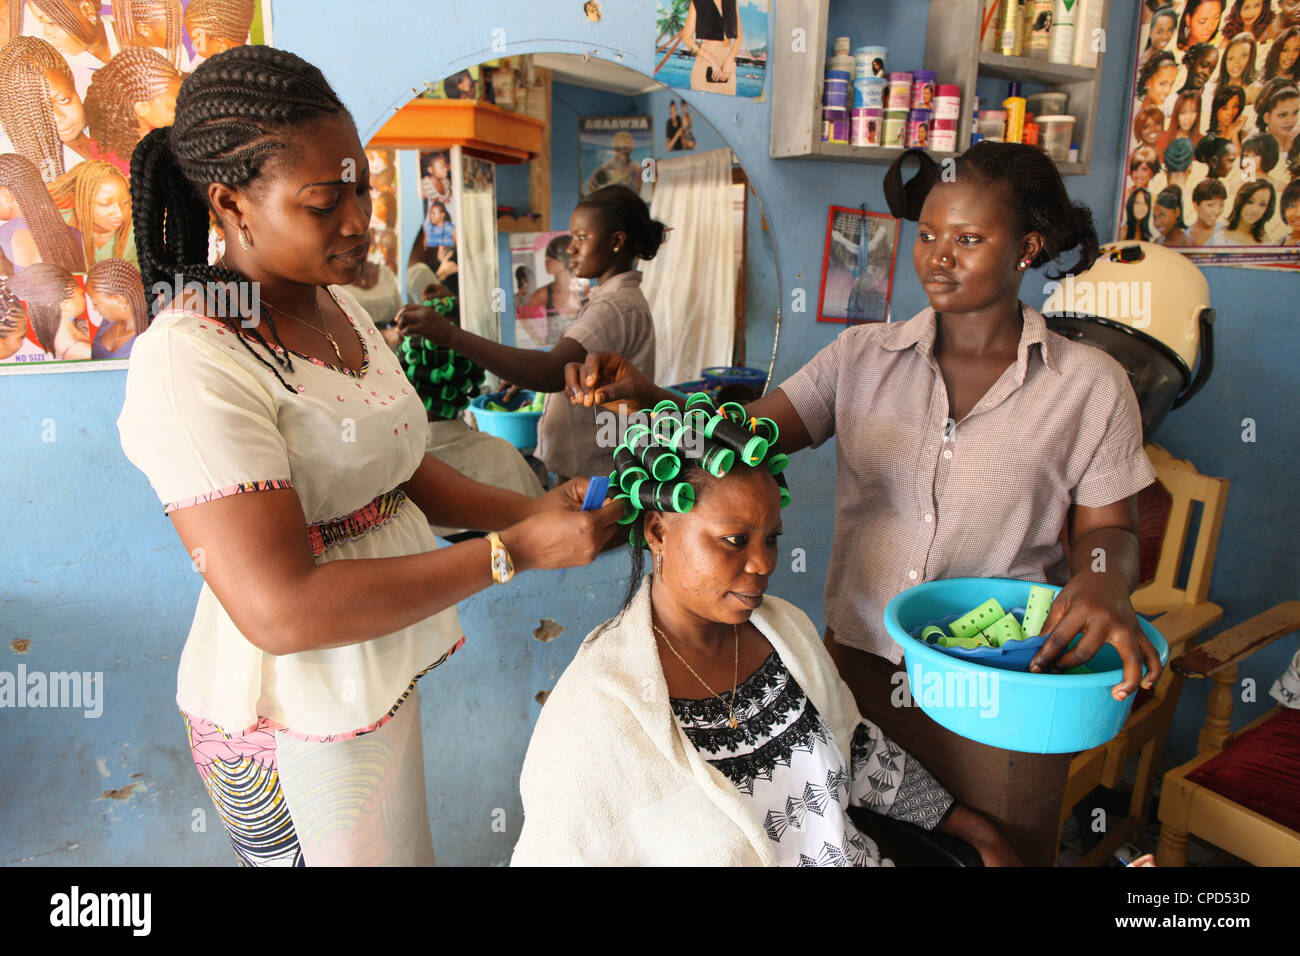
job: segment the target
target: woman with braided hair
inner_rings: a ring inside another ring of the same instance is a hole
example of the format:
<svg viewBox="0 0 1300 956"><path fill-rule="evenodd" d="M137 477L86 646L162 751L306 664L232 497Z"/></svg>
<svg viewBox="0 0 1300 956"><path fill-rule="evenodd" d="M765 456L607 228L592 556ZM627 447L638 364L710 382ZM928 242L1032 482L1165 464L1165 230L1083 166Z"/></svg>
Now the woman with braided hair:
<svg viewBox="0 0 1300 956"><path fill-rule="evenodd" d="M57 264L69 272L82 273L86 267L82 239L79 232L65 223L33 162L22 155L0 153L0 250L12 263L16 272L34 263L45 262Z"/></svg>
<svg viewBox="0 0 1300 956"><path fill-rule="evenodd" d="M789 500L772 422L749 422L735 405L715 410L705 395L696 395L683 414L670 402L658 407L649 425L633 425L615 455L617 500L624 501L634 543L628 594L619 615L591 633L546 700L529 745L520 780L525 820L512 865L890 865L850 813L851 806L960 837L978 848L985 865L1015 865L1019 858L993 826L954 800L915 759L863 718L807 614L766 591L777 562L782 508ZM653 574L643 577L643 553L637 542L653 553Z"/></svg>
<svg viewBox="0 0 1300 956"><path fill-rule="evenodd" d="M40 25L39 35L65 56L73 67L108 63L117 51L116 37L109 34L99 13L101 5L97 0L27 0L28 6L27 13Z"/></svg>
<svg viewBox="0 0 1300 956"><path fill-rule="evenodd" d="M256 0L190 0L184 14L184 23L196 55L205 58L247 43L254 17Z"/></svg>
<svg viewBox="0 0 1300 956"><path fill-rule="evenodd" d="M111 0L114 30L119 47L123 49L133 46L165 51L166 59L179 70L183 66L182 27L183 12L180 0Z"/></svg>
<svg viewBox="0 0 1300 956"><path fill-rule="evenodd" d="M149 323L149 313L139 272L133 265L120 259L107 259L95 263L88 272L86 280L86 292L102 321L92 342L91 358L100 359L124 359L129 357L136 336L145 331Z"/></svg>
<svg viewBox="0 0 1300 956"><path fill-rule="evenodd" d="M13 356L21 354L25 346L30 346L25 334L28 326L26 309L18 296L10 287L8 277L0 278L0 362L17 361ZM37 351L32 347L25 350L29 352Z"/></svg>
<svg viewBox="0 0 1300 956"><path fill-rule="evenodd" d="M91 358L91 340L86 313L85 294L74 276L65 269L51 263L37 263L25 269L8 280L10 287L23 300L29 314L32 328L42 348L56 360L79 360Z"/></svg>
<svg viewBox="0 0 1300 956"><path fill-rule="evenodd" d="M52 45L40 38L21 36L8 42L0 52L0 88L6 92L0 99L0 124L13 145L14 150L30 159L52 179L81 157L95 157L99 151L85 131L85 115L82 100L76 89L72 73L65 60Z"/></svg>
<svg viewBox="0 0 1300 956"><path fill-rule="evenodd" d="M1071 200L1055 165L1036 147L985 141L957 157L954 181L935 182L920 209L912 263L930 305L906 322L859 325L846 330L778 388L746 406L748 415L775 420L787 453L836 439L834 522L824 594L827 648L865 715L927 766L951 793L998 824L1025 863L1044 867L1056 863L1059 822L1072 755L1016 753L963 738L910 708L896 706L902 649L884 627L884 608L899 592L925 581L956 577L1003 577L1062 584L1042 631L1047 639L1029 667L1034 672L1073 668L1110 643L1123 659L1123 678L1110 689L1116 701L1155 684L1163 670L1156 650L1142 634L1130 598L1139 578L1135 495L1156 478L1145 452L1139 410L1126 371L1105 353L1051 332L1040 312L1018 298L1027 269L1062 263L1047 276L1055 280L1090 268L1100 251L1089 208ZM646 404L673 398L621 356L593 353L565 371L571 400L587 404L623 401Z"/></svg>
<svg viewBox="0 0 1300 956"><path fill-rule="evenodd" d="M534 499L479 484L425 454L426 409L369 317L345 288L356 280L366 255L371 207L368 164L352 118L317 68L285 50L243 45L204 60L180 88L173 125L145 135L132 157L133 216L143 282L156 317L133 346L119 431L126 456L149 477L187 552L205 555L204 583L180 665L177 695L199 772L226 825L239 860L247 865L414 864L432 863L416 681L463 644L455 603L529 568L559 568L589 563L612 533L620 507L580 512L585 479ZM439 548L429 522L488 531L488 537ZM215 266L207 262L209 219L223 233L225 254ZM208 290L185 309L175 284ZM238 290L255 288L251 306Z"/></svg>
<svg viewBox="0 0 1300 956"><path fill-rule="evenodd" d="M170 63L152 49L133 47L119 53L104 67L94 73L84 100L89 135L104 148L122 157L130 156L139 140L150 130L170 126L173 120L176 100L183 78Z"/></svg>
<svg viewBox="0 0 1300 956"><path fill-rule="evenodd" d="M125 259L135 266L137 257L132 231L130 193L127 179L108 162L101 160L85 160L56 180L48 187L51 197L70 225L81 234L85 261L89 264L112 258Z"/></svg>

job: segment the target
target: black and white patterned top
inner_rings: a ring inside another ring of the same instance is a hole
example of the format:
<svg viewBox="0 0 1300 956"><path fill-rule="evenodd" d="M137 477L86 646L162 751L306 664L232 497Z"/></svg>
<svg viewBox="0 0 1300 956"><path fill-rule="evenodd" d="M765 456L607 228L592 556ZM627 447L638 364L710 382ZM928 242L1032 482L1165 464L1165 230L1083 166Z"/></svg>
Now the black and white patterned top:
<svg viewBox="0 0 1300 956"><path fill-rule="evenodd" d="M883 815L932 829L944 819L954 799L915 759L885 737L877 727L864 719L856 727L851 744L851 766L846 766L830 730L774 649L762 666L737 689L735 711L738 727L730 729L727 704L713 697L698 700L671 698L675 718L699 753L745 794L775 847L778 865L823 866L873 866L893 864L880 856L876 843L857 829L846 813L850 805L866 807Z"/></svg>

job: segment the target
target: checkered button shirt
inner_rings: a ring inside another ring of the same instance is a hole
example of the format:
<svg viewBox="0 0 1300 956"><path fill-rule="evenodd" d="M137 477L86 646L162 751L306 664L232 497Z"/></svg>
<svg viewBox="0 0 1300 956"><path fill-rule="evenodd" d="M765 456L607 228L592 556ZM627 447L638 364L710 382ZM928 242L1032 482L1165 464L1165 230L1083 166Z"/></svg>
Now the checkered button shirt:
<svg viewBox="0 0 1300 956"><path fill-rule="evenodd" d="M1015 361L960 423L950 422L947 391L933 350L937 331L936 313L929 307L906 322L851 326L781 385L816 446L836 437L837 471L832 551L824 594L825 618L840 642L900 663L903 650L883 629L883 608L901 590L925 581L963 576L1006 577L1065 584L1069 570L1060 538L1070 506L1101 507L1128 498L1156 479L1144 450L1138 403L1123 368L1103 351L1050 332L1040 312L1022 303L1023 329Z"/></svg>

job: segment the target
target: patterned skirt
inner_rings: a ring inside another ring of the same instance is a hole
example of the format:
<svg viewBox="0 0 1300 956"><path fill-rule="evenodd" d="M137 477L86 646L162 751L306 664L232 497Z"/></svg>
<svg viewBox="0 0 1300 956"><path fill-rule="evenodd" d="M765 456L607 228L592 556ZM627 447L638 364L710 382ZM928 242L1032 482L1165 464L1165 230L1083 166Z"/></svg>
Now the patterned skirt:
<svg viewBox="0 0 1300 956"><path fill-rule="evenodd" d="M435 864L426 801L417 679L450 656L451 651L419 675L385 717L367 727L340 735L313 736L295 732L265 717L241 733L229 734L209 719L182 711L194 761L242 866L429 866Z"/></svg>

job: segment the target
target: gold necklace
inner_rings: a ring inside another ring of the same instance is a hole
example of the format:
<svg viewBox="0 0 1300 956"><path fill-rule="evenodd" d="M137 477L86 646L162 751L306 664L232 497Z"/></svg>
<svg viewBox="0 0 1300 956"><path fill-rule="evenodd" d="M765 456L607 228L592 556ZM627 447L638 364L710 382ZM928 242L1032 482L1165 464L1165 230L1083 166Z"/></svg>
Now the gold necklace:
<svg viewBox="0 0 1300 956"><path fill-rule="evenodd" d="M676 650L666 636L654 623L652 618L652 628L658 637L662 639L674 655L707 690L722 703L728 703L707 684ZM733 624L733 633L735 640L735 656L733 680L733 687L731 693L731 700L728 705L729 715L728 725L732 730L738 726L738 722L734 715L734 707L738 684L738 630L737 625Z"/></svg>
<svg viewBox="0 0 1300 956"><path fill-rule="evenodd" d="M291 319L296 320L326 338L335 351L340 365L346 365L337 342L330 332L323 328L318 328L299 316L294 315L280 309L262 297L261 302L273 310ZM323 315L318 299L314 301L319 320L324 324Z"/></svg>

